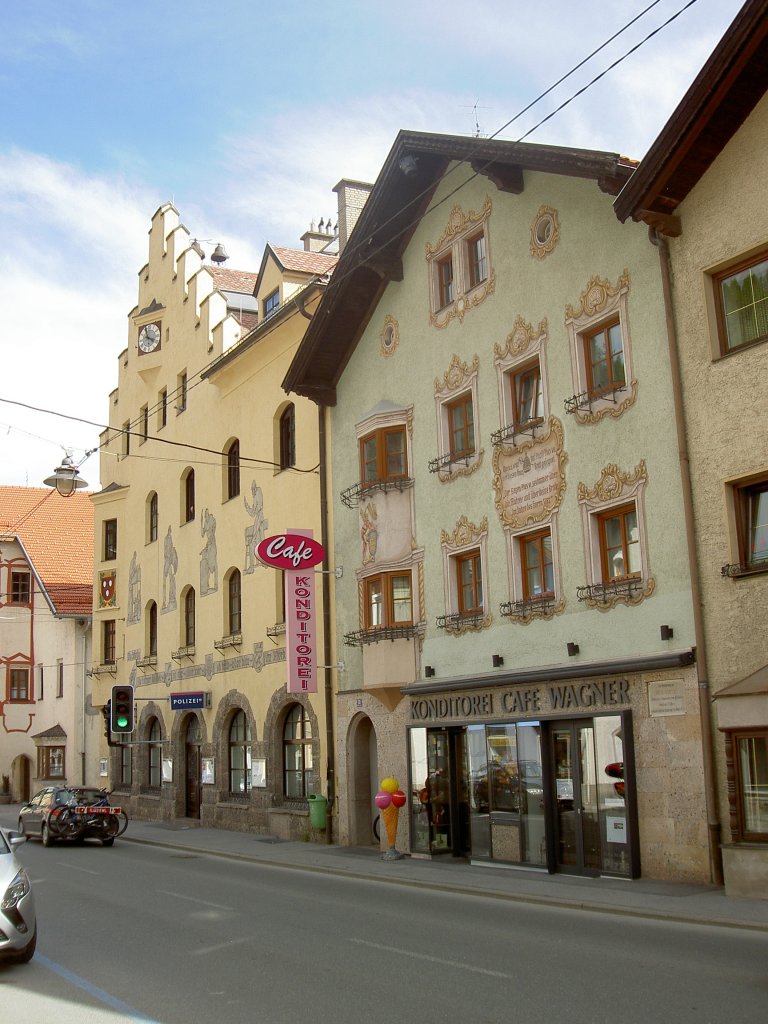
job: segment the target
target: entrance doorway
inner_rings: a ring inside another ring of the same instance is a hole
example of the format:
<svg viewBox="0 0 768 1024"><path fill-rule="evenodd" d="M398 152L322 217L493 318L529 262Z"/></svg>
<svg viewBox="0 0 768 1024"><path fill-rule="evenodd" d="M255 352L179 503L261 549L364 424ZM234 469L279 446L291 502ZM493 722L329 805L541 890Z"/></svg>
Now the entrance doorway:
<svg viewBox="0 0 768 1024"><path fill-rule="evenodd" d="M445 853L460 857L468 856L471 850L469 820L469 796L466 733L464 728L411 730L412 754L416 754L412 763L413 786L418 796L418 806L414 800L415 848L426 847L431 853Z"/></svg>
<svg viewBox="0 0 768 1024"><path fill-rule="evenodd" d="M606 872L629 876L632 861L624 777L624 751L622 721L619 716L606 716L601 718L549 722L551 782L550 798L553 811L555 869L572 873L595 875Z"/></svg>
<svg viewBox="0 0 768 1024"><path fill-rule="evenodd" d="M200 726L197 716L191 714L187 721L185 735L185 817L200 819L201 814L201 758L200 754L202 741Z"/></svg>

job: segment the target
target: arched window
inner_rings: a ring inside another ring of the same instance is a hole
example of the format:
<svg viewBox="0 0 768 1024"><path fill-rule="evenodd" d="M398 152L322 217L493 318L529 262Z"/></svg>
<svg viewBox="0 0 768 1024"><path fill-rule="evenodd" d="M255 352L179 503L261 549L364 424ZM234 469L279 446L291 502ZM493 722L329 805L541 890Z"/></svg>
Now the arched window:
<svg viewBox="0 0 768 1024"><path fill-rule="evenodd" d="M158 525L159 519L158 500L158 496L156 492L152 492L147 501L147 527L146 534L148 544L157 541L158 537Z"/></svg>
<svg viewBox="0 0 768 1024"><path fill-rule="evenodd" d="M302 705L296 704L290 710L286 718L283 733L284 767L284 796L294 799L304 799L313 792L312 782L313 758L311 725L306 710Z"/></svg>
<svg viewBox="0 0 768 1024"><path fill-rule="evenodd" d="M233 569L229 575L228 579L227 600L227 609L228 631L230 635L240 633L242 629L241 600L241 575L238 569Z"/></svg>
<svg viewBox="0 0 768 1024"><path fill-rule="evenodd" d="M153 718L149 724L147 749L148 763L148 783L151 788L160 788L162 779L161 767L162 763L162 736L160 724L157 718Z"/></svg>
<svg viewBox="0 0 768 1024"><path fill-rule="evenodd" d="M194 646L195 642L195 589L190 587L185 593L184 597L183 628L182 634L184 647Z"/></svg>
<svg viewBox="0 0 768 1024"><path fill-rule="evenodd" d="M295 405L289 404L281 415L279 423L279 443L280 469L283 470L294 466L296 461L295 444Z"/></svg>
<svg viewBox="0 0 768 1024"><path fill-rule="evenodd" d="M194 470L189 468L182 477L182 512L181 519L182 523L191 522L195 517L195 475Z"/></svg>
<svg viewBox="0 0 768 1024"><path fill-rule="evenodd" d="M233 439L226 451L226 464L225 495L227 500L234 498L240 494L240 448L238 439Z"/></svg>
<svg viewBox="0 0 768 1024"><path fill-rule="evenodd" d="M147 605L147 631L146 635L147 649L147 655L152 657L157 655L157 606L156 602L152 601Z"/></svg>
<svg viewBox="0 0 768 1024"><path fill-rule="evenodd" d="M228 740L229 762L229 789L231 793L245 795L250 790L251 782L250 766L251 762L251 734L249 725L244 711L240 710L234 716L231 721Z"/></svg>

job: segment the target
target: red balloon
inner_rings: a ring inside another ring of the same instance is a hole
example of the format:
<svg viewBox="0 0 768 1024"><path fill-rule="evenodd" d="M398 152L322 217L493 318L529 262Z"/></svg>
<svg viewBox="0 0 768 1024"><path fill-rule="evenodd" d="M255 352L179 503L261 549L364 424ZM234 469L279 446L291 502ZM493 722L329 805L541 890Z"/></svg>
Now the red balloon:
<svg viewBox="0 0 768 1024"><path fill-rule="evenodd" d="M391 800L394 805L398 808L404 806L407 800L406 795L402 790L397 790L391 794Z"/></svg>
<svg viewBox="0 0 768 1024"><path fill-rule="evenodd" d="M383 791L379 791L375 797L375 804L379 809L383 809L389 806L392 801L392 796L389 792Z"/></svg>

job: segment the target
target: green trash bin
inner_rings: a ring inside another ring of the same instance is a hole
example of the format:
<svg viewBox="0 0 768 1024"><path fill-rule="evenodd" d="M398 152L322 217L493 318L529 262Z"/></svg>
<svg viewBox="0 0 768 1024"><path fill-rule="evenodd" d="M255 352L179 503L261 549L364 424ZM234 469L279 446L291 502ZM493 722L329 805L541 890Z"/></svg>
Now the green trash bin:
<svg viewBox="0 0 768 1024"><path fill-rule="evenodd" d="M321 795L310 794L308 798L310 819L311 824L313 828L322 829L326 828L326 815L327 801L325 797Z"/></svg>

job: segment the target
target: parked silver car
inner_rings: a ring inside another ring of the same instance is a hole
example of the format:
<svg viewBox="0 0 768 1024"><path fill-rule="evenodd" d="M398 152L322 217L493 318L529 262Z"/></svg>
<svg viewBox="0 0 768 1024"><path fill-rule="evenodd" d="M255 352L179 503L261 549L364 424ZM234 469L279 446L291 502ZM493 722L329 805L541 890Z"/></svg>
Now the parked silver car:
<svg viewBox="0 0 768 1024"><path fill-rule="evenodd" d="M15 856L14 847L25 841L24 837L16 833L0 829L0 962L26 963L34 956L37 938L37 928L33 893L28 875Z"/></svg>

